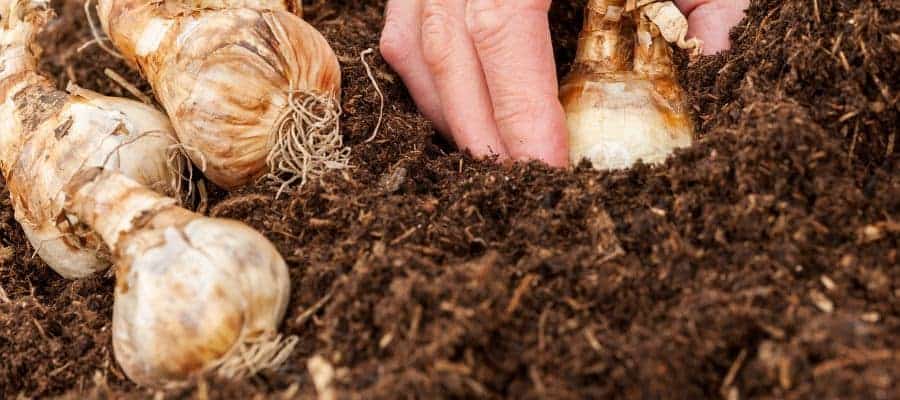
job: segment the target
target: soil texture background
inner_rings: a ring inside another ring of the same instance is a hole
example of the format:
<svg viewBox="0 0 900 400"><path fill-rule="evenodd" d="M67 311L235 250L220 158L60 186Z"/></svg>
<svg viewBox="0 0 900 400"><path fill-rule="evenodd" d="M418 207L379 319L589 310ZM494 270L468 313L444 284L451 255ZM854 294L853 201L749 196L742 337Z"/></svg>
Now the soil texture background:
<svg viewBox="0 0 900 400"><path fill-rule="evenodd" d="M377 55L367 57L387 99L383 129L376 139L366 144L378 118L379 101L359 54L377 46L384 1L319 0L307 3L307 19L330 40L343 66L343 132L353 151L353 170L334 173L275 199L278 185L263 182L230 194L208 186L208 201L193 206L211 215L239 219L262 231L281 251L291 268L292 298L282 330L301 339L298 347L285 365L237 383L203 376L190 386L160 393L168 398L315 398L316 391L306 363L319 355L336 369L333 387L341 398L671 398L900 399L900 168L897 138L900 119L900 0L756 0L732 35L735 49L719 56L690 60L681 55L680 79L690 93L700 136L694 148L681 151L659 168L641 165L626 171L596 172L585 166L563 172L532 164L498 165L456 153L420 116L399 79ZM13 217L6 188L0 182L0 397L143 398L156 394L129 382L115 362L111 348L112 273L79 281L64 280L38 260ZM77 50L92 37L79 0L53 0L60 17L43 35L44 71L63 87L70 81L105 94L130 96L102 72L112 68L149 93L140 76L96 46ZM555 1L551 15L559 73L565 74L573 57L585 1Z"/></svg>

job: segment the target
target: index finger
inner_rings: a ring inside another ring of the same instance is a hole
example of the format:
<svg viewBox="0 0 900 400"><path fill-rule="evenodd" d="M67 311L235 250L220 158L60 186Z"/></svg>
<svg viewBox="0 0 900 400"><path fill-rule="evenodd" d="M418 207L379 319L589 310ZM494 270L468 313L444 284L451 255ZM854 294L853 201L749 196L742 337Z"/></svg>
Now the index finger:
<svg viewBox="0 0 900 400"><path fill-rule="evenodd" d="M542 160L553 166L564 166L568 164L568 134L565 123L565 115L558 97L558 84L549 27L548 15L550 0L470 0L467 9L467 26L476 48L490 93L498 128L508 151L513 158Z"/></svg>

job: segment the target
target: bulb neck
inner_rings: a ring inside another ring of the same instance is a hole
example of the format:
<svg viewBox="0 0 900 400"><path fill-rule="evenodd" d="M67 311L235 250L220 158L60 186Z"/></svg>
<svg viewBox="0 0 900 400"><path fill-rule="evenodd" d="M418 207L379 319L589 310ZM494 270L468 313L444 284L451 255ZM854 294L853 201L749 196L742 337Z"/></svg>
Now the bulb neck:
<svg viewBox="0 0 900 400"><path fill-rule="evenodd" d="M9 80L24 73L37 71L37 66L41 50L36 41L36 36L54 16L53 12L45 8L46 6L43 2L35 0L12 0L8 1L0 0L0 51L0 89L10 85ZM0 99L5 100L4 96Z"/></svg>
<svg viewBox="0 0 900 400"><path fill-rule="evenodd" d="M158 194L118 172L96 168L90 168L75 175L65 189L68 200L63 210L89 226L100 235L103 240L114 253L118 251L124 237L146 225L146 221L156 218L160 214L175 210L188 211L178 208L176 200Z"/></svg>
<svg viewBox="0 0 900 400"><path fill-rule="evenodd" d="M579 37L578 48L575 61L576 66L592 72L609 72L630 70L632 66L632 54L634 47L634 23L629 13L624 12L625 0L591 0L585 10L585 17L583 29Z"/></svg>
<svg viewBox="0 0 900 400"><path fill-rule="evenodd" d="M675 75L675 70L671 47L652 24L650 21L642 17L638 24L637 30L638 42L635 48L634 67L635 72L651 78L660 78L664 77L673 78Z"/></svg>
<svg viewBox="0 0 900 400"><path fill-rule="evenodd" d="M40 49L32 44L38 26L31 23L17 20L15 24L0 28L0 81L0 169L6 176L18 156L21 147L42 119L37 117L47 116L33 108L33 94L45 99L55 99L59 97L52 95L56 90L52 83L38 73L38 53ZM26 123L21 119L24 117L32 118ZM55 103L43 108L50 109Z"/></svg>

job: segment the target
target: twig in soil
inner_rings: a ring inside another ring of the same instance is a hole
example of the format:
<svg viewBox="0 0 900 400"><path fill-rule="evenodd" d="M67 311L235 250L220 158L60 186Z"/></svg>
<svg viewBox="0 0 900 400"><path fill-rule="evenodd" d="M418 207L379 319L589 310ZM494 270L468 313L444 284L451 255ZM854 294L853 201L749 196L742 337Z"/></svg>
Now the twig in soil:
<svg viewBox="0 0 900 400"><path fill-rule="evenodd" d="M376 90L380 100L380 108L378 120L372 134L364 143L368 143L376 138L383 121L385 104L385 98L382 91L379 86L370 66L364 56L374 53L374 49L370 48L360 53L360 58L368 76Z"/></svg>
<svg viewBox="0 0 900 400"><path fill-rule="evenodd" d="M414 310L412 319L410 325L408 337L411 342L415 342L418 332L419 327L421 320L423 309L421 305L417 305Z"/></svg>
<svg viewBox="0 0 900 400"><path fill-rule="evenodd" d="M851 143L850 148L848 152L848 164L852 163L854 157L856 146L858 142L859 136L859 121L857 120L855 125L854 132Z"/></svg>
<svg viewBox="0 0 900 400"><path fill-rule="evenodd" d="M45 331L38 321L33 317L30 317L31 320L37 329L39 333L44 340L49 340L48 336L47 336Z"/></svg>
<svg viewBox="0 0 900 400"><path fill-rule="evenodd" d="M815 306L821 311L827 314L829 314L833 312L835 308L834 302L821 292L817 290L811 290L809 294L810 299Z"/></svg>
<svg viewBox="0 0 900 400"><path fill-rule="evenodd" d="M548 306L542 312L539 318L538 325L538 348L539 352L543 352L546 345L546 325L550 310Z"/></svg>
<svg viewBox="0 0 900 400"><path fill-rule="evenodd" d="M60 367L55 369L49 373L48 372L47 377L52 377L60 373L66 369L71 365L71 361L68 361Z"/></svg>
<svg viewBox="0 0 900 400"><path fill-rule="evenodd" d="M813 0L813 12L815 20L817 23L821 24L821 17L818 0Z"/></svg>
<svg viewBox="0 0 900 400"><path fill-rule="evenodd" d="M546 395L546 388L542 381L539 371L536 366L532 365L529 369L529 376L533 383L535 387L535 391L542 397Z"/></svg>
<svg viewBox="0 0 900 400"><path fill-rule="evenodd" d="M435 371L455 374L463 376L468 376L472 374L472 368L469 366L464 364L451 362L451 361L441 359L434 362L434 367L433 367Z"/></svg>
<svg viewBox="0 0 900 400"><path fill-rule="evenodd" d="M307 367L313 380L314 386L318 394L318 400L332 400L336 398L336 392L333 385L335 376L334 366L320 355L315 355L308 360Z"/></svg>
<svg viewBox="0 0 900 400"><path fill-rule="evenodd" d="M300 387L298 383L294 383L282 392L280 397L285 400L297 398L297 393L299 393Z"/></svg>
<svg viewBox="0 0 900 400"><path fill-rule="evenodd" d="M748 354L747 349L742 349L738 356L729 369L720 388L720 394L726 399L728 399L731 391L732 385L744 363Z"/></svg>
<svg viewBox="0 0 900 400"><path fill-rule="evenodd" d="M0 284L0 303L6 303L10 302L10 300L4 288Z"/></svg>
<svg viewBox="0 0 900 400"><path fill-rule="evenodd" d="M295 321L297 325L303 325L314 315L331 300L336 290L339 285L335 283L326 295L321 299L298 316Z"/></svg>
<svg viewBox="0 0 900 400"><path fill-rule="evenodd" d="M531 286L533 282L538 276L534 274L529 274L522 279L517 287L514 292L511 300L505 311L507 317L511 316L519 306L522 298L527 291L529 291Z"/></svg>
<svg viewBox="0 0 900 400"><path fill-rule="evenodd" d="M131 94L144 103L148 105L152 105L152 100L147 96L139 90L132 84L119 74L113 70L108 68L104 68L104 74Z"/></svg>
<svg viewBox="0 0 900 400"><path fill-rule="evenodd" d="M599 342L596 337L594 332L590 328L586 328L583 333L588 343L591 347L593 349L598 353L602 353L603 349L602 345Z"/></svg>
<svg viewBox="0 0 900 400"><path fill-rule="evenodd" d="M895 147L896 137L897 135L895 131L890 137L887 145L885 157L889 157L893 154Z"/></svg>
<svg viewBox="0 0 900 400"><path fill-rule="evenodd" d="M390 242L390 245L394 246L400 243L404 240L412 236L418 229L418 227L413 227L408 230Z"/></svg>
<svg viewBox="0 0 900 400"><path fill-rule="evenodd" d="M313 217L308 220L308 225L313 228L325 228L337 225L331 220L316 218Z"/></svg>
<svg viewBox="0 0 900 400"><path fill-rule="evenodd" d="M900 360L900 352L895 352L890 349L883 349L871 351L862 351L851 355L843 359L835 359L823 362L816 366L813 370L813 375L816 379L823 375L837 370L856 365L861 365L874 362L883 361L888 361L892 359Z"/></svg>
<svg viewBox="0 0 900 400"><path fill-rule="evenodd" d="M384 335L379 341L379 346L378 344L379 349L384 349L388 347L393 340L395 335L391 332Z"/></svg>

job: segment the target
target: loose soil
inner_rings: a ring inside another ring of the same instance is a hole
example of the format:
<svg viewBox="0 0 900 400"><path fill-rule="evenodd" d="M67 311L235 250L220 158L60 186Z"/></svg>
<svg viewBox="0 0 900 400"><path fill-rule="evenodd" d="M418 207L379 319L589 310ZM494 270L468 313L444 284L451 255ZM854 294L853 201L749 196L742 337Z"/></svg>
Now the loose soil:
<svg viewBox="0 0 900 400"><path fill-rule="evenodd" d="M379 57L369 59L388 100L383 130L374 142L364 143L376 123L379 101L360 60L361 51L377 45L384 1L321 0L308 5L308 18L332 43L344 67L343 132L353 151L354 167L274 199L278 185L262 183L231 194L210 188L207 213L241 220L263 231L290 263L293 292L283 331L301 338L299 346L285 365L238 383L205 376L189 387L162 393L166 398L313 398L317 394L306 365L311 356L321 356L336 368L334 387L342 398L736 398L900 399L900 180L897 138L900 106L900 0L754 0L747 19L732 31L735 50L715 57L682 61L681 79L691 94L701 139L660 167L639 166L627 171L595 172L586 167L560 172L537 164L497 165L455 152L416 111L400 80ZM0 188L0 397L143 398L155 394L129 383L113 359L110 333L113 280L109 274L79 281L65 281L38 260L13 218L6 191ZM44 70L63 86L70 81L104 93L129 96L102 73L109 67L137 84L141 77L95 46L76 51L90 36L79 0L55 0L61 18L44 34ZM566 72L573 55L584 1L555 1L552 16L560 74Z"/></svg>

